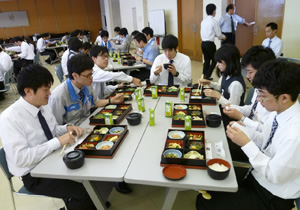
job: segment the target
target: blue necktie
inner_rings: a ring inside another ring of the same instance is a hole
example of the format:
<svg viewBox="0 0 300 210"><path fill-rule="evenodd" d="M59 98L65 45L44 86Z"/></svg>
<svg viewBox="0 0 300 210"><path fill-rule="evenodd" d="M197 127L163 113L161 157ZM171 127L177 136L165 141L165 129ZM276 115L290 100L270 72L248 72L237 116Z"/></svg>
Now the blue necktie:
<svg viewBox="0 0 300 210"><path fill-rule="evenodd" d="M258 103L257 98L256 99L251 109L251 111L249 117L251 119L253 119L254 113L254 112L256 109Z"/></svg>
<svg viewBox="0 0 300 210"><path fill-rule="evenodd" d="M84 93L82 88L78 94L79 97L82 102L84 101Z"/></svg>
<svg viewBox="0 0 300 210"><path fill-rule="evenodd" d="M53 137L53 136L46 121L41 112L41 109L38 113L38 117L42 128L48 140L52 139Z"/></svg>
<svg viewBox="0 0 300 210"><path fill-rule="evenodd" d="M271 48L271 44L272 40L270 39L269 41L268 48Z"/></svg>
<svg viewBox="0 0 300 210"><path fill-rule="evenodd" d="M174 84L174 77L172 73L170 72L169 71L168 80L168 86L173 86ZM170 60L169 63L171 64L175 61L172 60Z"/></svg>

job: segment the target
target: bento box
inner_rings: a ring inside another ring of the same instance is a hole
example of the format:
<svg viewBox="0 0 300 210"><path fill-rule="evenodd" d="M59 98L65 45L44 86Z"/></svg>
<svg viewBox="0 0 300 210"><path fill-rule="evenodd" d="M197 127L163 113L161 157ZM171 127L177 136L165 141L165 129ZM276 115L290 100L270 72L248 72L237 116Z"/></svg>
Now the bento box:
<svg viewBox="0 0 300 210"><path fill-rule="evenodd" d="M179 93L180 89L179 85L168 86L166 85L147 85L147 86L144 90L144 95L147 96L152 96L151 87L153 86L157 86L157 90L158 96L164 96L173 97L177 97Z"/></svg>
<svg viewBox="0 0 300 210"><path fill-rule="evenodd" d="M161 156L161 160L160 165L162 166L166 166L170 164L177 164L181 165L186 168L191 168L206 169L205 141L204 131L184 130L179 130L169 129L167 135L165 145Z"/></svg>
<svg viewBox="0 0 300 210"><path fill-rule="evenodd" d="M109 113L113 114L112 115L113 124L119 124L132 109L132 105L130 104L116 104L118 105L112 104L108 104L110 105L107 105L100 111L96 114L91 116L89 119L91 125L105 125L105 114Z"/></svg>
<svg viewBox="0 0 300 210"><path fill-rule="evenodd" d="M189 103L197 103L209 105L216 105L217 103L216 98L209 97L205 96L204 92L202 92L206 89L213 89L211 88L202 88L202 89L200 92L197 88L193 88L190 90Z"/></svg>
<svg viewBox="0 0 300 210"><path fill-rule="evenodd" d="M124 93L124 101L131 101L132 99L132 95L134 92L136 88L137 87L132 87L128 86L130 87L117 88L109 97L113 97L117 94L120 93Z"/></svg>
<svg viewBox="0 0 300 210"><path fill-rule="evenodd" d="M113 158L113 157L124 140L128 132L127 125L97 125L93 130L84 140L82 143L78 144L75 148L75 150L80 150L84 152L85 153L85 157L100 158Z"/></svg>
<svg viewBox="0 0 300 210"><path fill-rule="evenodd" d="M194 103L187 104L183 104L175 103L173 109L172 123L172 127L184 127L185 122L185 118L187 115L191 116L191 127L198 127L203 128L201 127L206 127L205 117L204 116L202 106L201 104L192 104Z"/></svg>

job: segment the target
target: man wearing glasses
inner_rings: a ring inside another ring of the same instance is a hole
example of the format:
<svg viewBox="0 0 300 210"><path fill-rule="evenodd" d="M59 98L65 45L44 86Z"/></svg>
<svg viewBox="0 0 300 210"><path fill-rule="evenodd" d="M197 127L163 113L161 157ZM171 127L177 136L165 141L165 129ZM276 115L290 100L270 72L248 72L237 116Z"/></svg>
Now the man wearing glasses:
<svg viewBox="0 0 300 210"><path fill-rule="evenodd" d="M93 80L93 69L94 63L92 59L85 55L79 55L74 55L68 62L68 66L69 78L65 81L55 88L50 97L49 102L50 105L58 123L59 124L63 124L70 123L76 125L80 125L88 116L89 118L91 108L96 107L102 107L110 103L115 104L121 103L124 98L124 94L119 94L112 98L108 99L103 99L99 100L91 85Z"/></svg>

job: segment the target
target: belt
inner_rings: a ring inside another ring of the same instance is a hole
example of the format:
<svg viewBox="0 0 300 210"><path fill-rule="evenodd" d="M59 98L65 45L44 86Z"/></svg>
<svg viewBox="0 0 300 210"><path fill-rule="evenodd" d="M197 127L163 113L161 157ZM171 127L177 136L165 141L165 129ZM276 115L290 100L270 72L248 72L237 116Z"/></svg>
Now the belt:
<svg viewBox="0 0 300 210"><path fill-rule="evenodd" d="M212 41L203 41L201 42L213 43L215 42Z"/></svg>

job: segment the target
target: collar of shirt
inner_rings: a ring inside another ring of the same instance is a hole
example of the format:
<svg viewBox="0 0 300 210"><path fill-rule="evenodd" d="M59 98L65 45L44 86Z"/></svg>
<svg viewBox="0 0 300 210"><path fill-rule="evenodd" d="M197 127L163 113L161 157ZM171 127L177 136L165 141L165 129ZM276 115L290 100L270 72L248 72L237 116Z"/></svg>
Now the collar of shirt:
<svg viewBox="0 0 300 210"><path fill-rule="evenodd" d="M80 89L75 86L71 81L69 77L66 81L70 96L71 101L76 102L77 100L81 100L80 99L78 95L78 94L80 91ZM84 90L83 90L85 97L85 99L88 94L88 92L89 92L87 87L85 86L83 86Z"/></svg>
<svg viewBox="0 0 300 210"><path fill-rule="evenodd" d="M156 39L154 38L153 38L149 40L148 43L149 44L150 44Z"/></svg>
<svg viewBox="0 0 300 210"><path fill-rule="evenodd" d="M32 114L33 117L36 117L38 113L38 112L41 110L28 102L22 97L20 97L20 102L24 108L25 109L31 114Z"/></svg>
<svg viewBox="0 0 300 210"><path fill-rule="evenodd" d="M277 38L276 34L272 39L268 38L268 41L271 41L269 40L273 41L277 39Z"/></svg>
<svg viewBox="0 0 300 210"><path fill-rule="evenodd" d="M296 114L294 113L299 113L300 111L300 105L298 99L293 105L286 110L276 116L276 119L278 123L278 125L282 125L286 122L292 117Z"/></svg>

